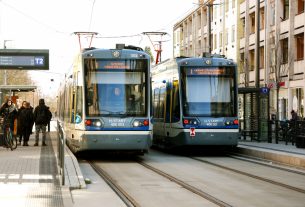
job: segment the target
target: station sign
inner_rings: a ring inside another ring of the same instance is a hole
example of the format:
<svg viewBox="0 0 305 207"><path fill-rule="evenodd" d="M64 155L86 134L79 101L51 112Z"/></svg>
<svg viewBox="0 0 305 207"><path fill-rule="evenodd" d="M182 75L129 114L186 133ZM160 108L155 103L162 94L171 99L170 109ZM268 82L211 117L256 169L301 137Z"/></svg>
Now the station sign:
<svg viewBox="0 0 305 207"><path fill-rule="evenodd" d="M0 70L7 70L11 69L18 70L49 70L49 50L41 50L21 49L0 49Z"/></svg>

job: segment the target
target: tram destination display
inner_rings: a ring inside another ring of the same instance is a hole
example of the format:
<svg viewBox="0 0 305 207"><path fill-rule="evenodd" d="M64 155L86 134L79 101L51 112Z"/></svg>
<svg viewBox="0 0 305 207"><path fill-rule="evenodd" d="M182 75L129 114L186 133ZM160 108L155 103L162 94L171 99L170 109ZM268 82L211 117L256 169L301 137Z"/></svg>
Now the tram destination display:
<svg viewBox="0 0 305 207"><path fill-rule="evenodd" d="M4 70L11 69L40 70L48 70L49 68L49 50L30 50L10 49L4 49L0 50L0 69L6 69Z"/></svg>

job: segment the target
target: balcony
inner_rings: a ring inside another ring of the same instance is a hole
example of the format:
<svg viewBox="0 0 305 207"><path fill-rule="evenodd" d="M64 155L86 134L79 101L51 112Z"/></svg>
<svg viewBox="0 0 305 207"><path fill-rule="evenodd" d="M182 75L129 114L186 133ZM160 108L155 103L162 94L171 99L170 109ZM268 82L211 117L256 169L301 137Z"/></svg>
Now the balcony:
<svg viewBox="0 0 305 207"><path fill-rule="evenodd" d="M304 12L295 16L294 28L299 28L303 26L304 26L305 22L304 20L305 18L305 14Z"/></svg>
<svg viewBox="0 0 305 207"><path fill-rule="evenodd" d="M265 39L265 29L261 30L260 31L260 41L264 41Z"/></svg>
<svg viewBox="0 0 305 207"><path fill-rule="evenodd" d="M289 19L286 20L281 22L280 25L280 34L287 33L289 30Z"/></svg>
<svg viewBox="0 0 305 207"><path fill-rule="evenodd" d="M249 45L254 45L255 43L256 37L255 33L251 34L250 33L249 40Z"/></svg>
<svg viewBox="0 0 305 207"><path fill-rule="evenodd" d="M240 4L240 14L245 13L246 9L246 1L244 1L244 2Z"/></svg>
<svg viewBox="0 0 305 207"><path fill-rule="evenodd" d="M294 64L294 74L304 73L305 75L305 66L304 68L305 64L305 60L298 60L300 61L295 61Z"/></svg>
<svg viewBox="0 0 305 207"><path fill-rule="evenodd" d="M240 48L245 48L245 38L241 38L243 39L240 39Z"/></svg>

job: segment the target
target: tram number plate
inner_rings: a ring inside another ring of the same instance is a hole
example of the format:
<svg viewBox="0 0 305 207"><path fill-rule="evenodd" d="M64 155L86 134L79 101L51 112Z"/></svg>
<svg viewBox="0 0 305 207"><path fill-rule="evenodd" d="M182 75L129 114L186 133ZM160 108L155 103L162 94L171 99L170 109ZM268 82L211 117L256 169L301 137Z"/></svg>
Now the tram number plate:
<svg viewBox="0 0 305 207"><path fill-rule="evenodd" d="M125 125L126 120L124 119L110 119L109 122L110 126L115 127L124 127Z"/></svg>
<svg viewBox="0 0 305 207"><path fill-rule="evenodd" d="M190 128L190 136L193 137L196 135L195 128Z"/></svg>

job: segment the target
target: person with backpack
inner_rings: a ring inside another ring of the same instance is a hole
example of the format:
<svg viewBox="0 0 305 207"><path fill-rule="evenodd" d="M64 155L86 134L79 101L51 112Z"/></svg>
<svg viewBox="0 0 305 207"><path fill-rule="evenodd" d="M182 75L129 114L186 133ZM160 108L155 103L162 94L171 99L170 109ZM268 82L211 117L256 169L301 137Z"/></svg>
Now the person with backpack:
<svg viewBox="0 0 305 207"><path fill-rule="evenodd" d="M42 131L42 146L47 146L46 143L46 127L47 125L50 121L52 117L52 113L50 112L49 107L46 106L45 103L44 99L40 99L39 101L39 105L35 108L34 113L35 132L35 142L34 146L38 146L39 144L39 132Z"/></svg>

